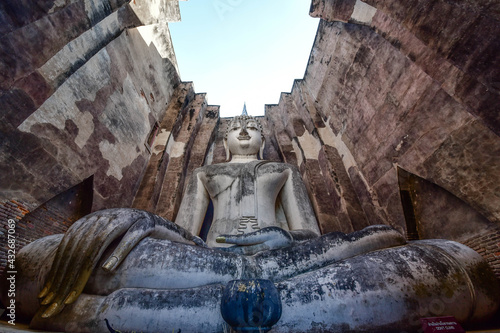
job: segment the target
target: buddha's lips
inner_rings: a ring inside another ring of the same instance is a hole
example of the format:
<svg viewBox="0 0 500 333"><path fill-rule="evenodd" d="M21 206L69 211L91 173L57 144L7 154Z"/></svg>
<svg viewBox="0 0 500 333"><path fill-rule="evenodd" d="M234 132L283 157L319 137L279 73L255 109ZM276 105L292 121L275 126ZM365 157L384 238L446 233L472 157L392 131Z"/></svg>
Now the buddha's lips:
<svg viewBox="0 0 500 333"><path fill-rule="evenodd" d="M250 140L251 138L250 136L246 135L241 135L236 139L241 140Z"/></svg>

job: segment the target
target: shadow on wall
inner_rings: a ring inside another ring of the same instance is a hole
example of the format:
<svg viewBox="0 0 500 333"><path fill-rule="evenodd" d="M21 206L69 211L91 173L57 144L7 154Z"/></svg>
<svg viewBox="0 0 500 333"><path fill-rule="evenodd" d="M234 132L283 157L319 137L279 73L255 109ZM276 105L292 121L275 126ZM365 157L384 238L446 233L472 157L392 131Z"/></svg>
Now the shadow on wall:
<svg viewBox="0 0 500 333"><path fill-rule="evenodd" d="M428 239L443 238L452 240L462 242L484 230L495 227L494 223L490 221L465 202L441 187L429 181L408 172L401 168L398 168L398 176L402 203L406 222L408 239Z"/></svg>
<svg viewBox="0 0 500 333"><path fill-rule="evenodd" d="M91 212L93 193L93 175L73 187L57 195L34 210L28 213L15 222L15 228L16 252L23 248L24 246L37 239L50 235L64 233L75 221ZM7 240L1 240L0 257L2 261L7 260L8 254ZM0 269L0 279L4 282L4 275L7 267L3 265ZM5 237L5 234L0 237Z"/></svg>
<svg viewBox="0 0 500 333"><path fill-rule="evenodd" d="M431 182L398 167L398 175L401 198L406 222L407 236L409 240L442 238L456 241L465 244L473 249L486 259L500 283L500 227L486 218L465 202L441 187Z"/></svg>

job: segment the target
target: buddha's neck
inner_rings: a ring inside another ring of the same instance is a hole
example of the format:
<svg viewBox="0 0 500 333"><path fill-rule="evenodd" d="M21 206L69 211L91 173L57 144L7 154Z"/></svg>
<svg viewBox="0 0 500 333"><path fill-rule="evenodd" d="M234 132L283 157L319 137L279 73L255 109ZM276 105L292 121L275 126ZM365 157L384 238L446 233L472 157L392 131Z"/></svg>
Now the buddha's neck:
<svg viewBox="0 0 500 333"><path fill-rule="evenodd" d="M257 160L257 154L254 154L250 155L232 155L232 157L229 163L246 163L252 161Z"/></svg>

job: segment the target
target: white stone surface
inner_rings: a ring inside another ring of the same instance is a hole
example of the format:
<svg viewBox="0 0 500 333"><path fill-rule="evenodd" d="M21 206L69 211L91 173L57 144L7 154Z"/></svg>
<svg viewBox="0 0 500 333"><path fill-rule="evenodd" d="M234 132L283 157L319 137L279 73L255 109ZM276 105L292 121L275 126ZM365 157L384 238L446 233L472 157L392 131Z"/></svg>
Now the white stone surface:
<svg viewBox="0 0 500 333"><path fill-rule="evenodd" d="M168 141L165 151L170 157L175 158L181 157L183 154L185 149L186 143L184 142L179 141L179 142L175 141L175 140L172 135L170 135Z"/></svg>
<svg viewBox="0 0 500 333"><path fill-rule="evenodd" d="M81 68L79 72L70 77L34 112L17 128L24 132L31 132L32 125L39 124L51 124L60 130L64 130L65 126L67 120L72 120L77 126L79 130L79 136L77 141L80 148L84 145L89 136L90 129L93 125L91 121L89 122L91 116L82 113L76 106L76 102L85 99L94 100L98 91L110 82L110 59L108 54L104 49L88 61L85 67ZM82 82L91 82L92 84L83 85Z"/></svg>
<svg viewBox="0 0 500 333"><path fill-rule="evenodd" d="M157 135L153 143L152 152L152 154L159 155L157 154L163 153L165 146L166 146L171 134L171 132L164 129L161 129L159 133Z"/></svg>
<svg viewBox="0 0 500 333"><path fill-rule="evenodd" d="M130 1L130 6L141 22L145 25L154 24L159 23L163 21L170 22L175 22L180 21L180 16L179 5L178 0L150 0L146 1L142 0Z"/></svg>
<svg viewBox="0 0 500 333"><path fill-rule="evenodd" d="M351 16L351 19L359 23L370 25L375 14L377 10L376 8L369 5L362 1L358 0L356 0L355 6L353 12Z"/></svg>
<svg viewBox="0 0 500 333"><path fill-rule="evenodd" d="M304 153L306 159L313 159L317 160L322 146L321 147L321 142L313 135L306 130L305 130L302 136L297 137Z"/></svg>
<svg viewBox="0 0 500 333"><path fill-rule="evenodd" d="M166 22L162 22L162 23L138 27L137 29L147 44L149 45L153 43L161 57L168 59L173 63L178 73L179 73L179 70L168 25Z"/></svg>
<svg viewBox="0 0 500 333"><path fill-rule="evenodd" d="M104 111L99 118L100 122L112 131L118 140L114 143L104 140L99 143L99 148L104 158L108 160L110 165L106 173L108 176L112 176L119 180L123 177L122 173L122 169L128 166L146 149L144 145L137 142L145 142L150 131L149 124L143 120L148 119L149 107L144 98L133 98L138 95L129 75L127 76L123 84L123 94L116 92L111 95ZM122 108L118 100L128 97L129 101L136 108ZM131 123L133 127L129 127Z"/></svg>
<svg viewBox="0 0 500 333"><path fill-rule="evenodd" d="M117 12L113 12L103 20L90 30L88 30L67 44L42 66L38 69L39 73L49 82L55 85L58 78L68 72L78 61L82 62L86 62L85 56L87 56L92 50L96 49L103 40L109 39L117 34L121 28L118 21Z"/></svg>

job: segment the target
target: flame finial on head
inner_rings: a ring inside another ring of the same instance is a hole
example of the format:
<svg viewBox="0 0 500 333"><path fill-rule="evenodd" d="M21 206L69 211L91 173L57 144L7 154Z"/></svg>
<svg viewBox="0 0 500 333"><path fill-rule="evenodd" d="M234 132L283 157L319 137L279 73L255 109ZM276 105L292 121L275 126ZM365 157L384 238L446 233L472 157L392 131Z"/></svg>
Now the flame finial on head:
<svg viewBox="0 0 500 333"><path fill-rule="evenodd" d="M246 102L244 102L244 106L242 112L242 114L240 115L244 116L248 116L247 110L246 107Z"/></svg>

